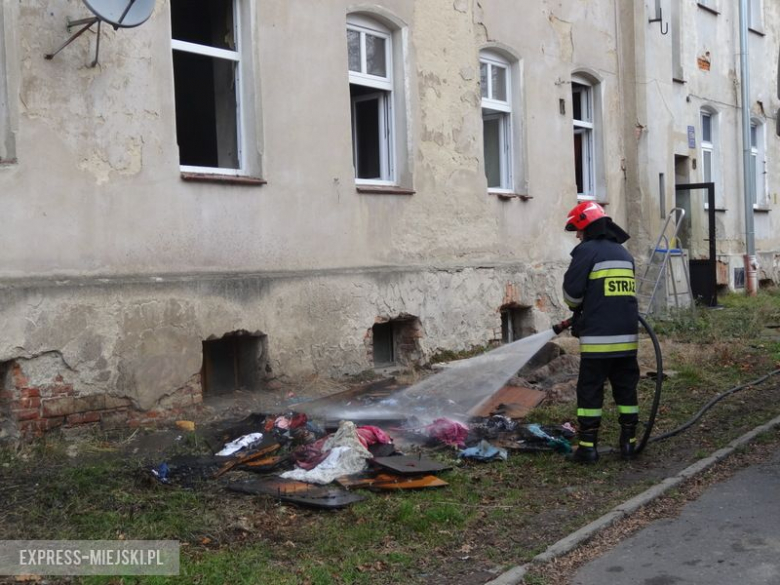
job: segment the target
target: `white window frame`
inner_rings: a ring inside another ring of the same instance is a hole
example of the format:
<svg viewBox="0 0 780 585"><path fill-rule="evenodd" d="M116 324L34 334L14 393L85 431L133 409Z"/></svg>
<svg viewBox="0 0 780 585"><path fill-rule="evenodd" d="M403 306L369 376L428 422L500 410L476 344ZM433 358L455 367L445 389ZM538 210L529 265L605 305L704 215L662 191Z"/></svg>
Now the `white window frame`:
<svg viewBox="0 0 780 585"><path fill-rule="evenodd" d="M720 188L721 184L719 166L719 114L715 111L708 109L702 109L700 112L700 128L701 142L700 146L701 168L701 174L702 182L711 182L715 184L716 204L716 209L721 209L724 207L723 200L723 194ZM710 129L710 140L705 140L704 129L704 122L705 118L709 119ZM709 154L709 167L705 162L705 153ZM703 202L705 210L709 207L706 198ZM709 181L707 176L709 171Z"/></svg>
<svg viewBox="0 0 780 585"><path fill-rule="evenodd" d="M356 146L356 130L353 123L352 134L352 146L355 165L355 183L362 185L396 185L395 125L394 118L393 47L392 31L372 19L350 13L347 18L346 30L358 32L360 36L361 72L351 71L347 65L350 84L377 89L382 95L380 102L379 128L380 138L380 179L357 178L357 159L359 155ZM367 34L385 39L385 65L386 77L369 74L367 71L365 35ZM350 103L351 112L354 120L356 102L372 99L378 94L368 94L351 98Z"/></svg>
<svg viewBox="0 0 780 585"><path fill-rule="evenodd" d="M596 134L598 130L595 120L595 91L594 84L581 76L573 76L572 81L572 100L574 100L574 84L585 87L580 93L585 97L584 104L580 102L580 111L584 114L582 119L574 119L574 108L572 103L573 134L580 134L584 136L582 142L583 146L580 163L583 171L583 191L577 193L577 198L581 200L597 200L596 161Z"/></svg>
<svg viewBox="0 0 780 585"><path fill-rule="evenodd" d="M753 192L751 195L753 202L753 209L759 209L766 208L768 204L766 178L767 174L766 167L766 130L766 125L760 121L755 119L751 121L751 152L750 156L754 171L753 180Z"/></svg>
<svg viewBox="0 0 780 585"><path fill-rule="evenodd" d="M242 128L244 117L242 102L243 88L241 69L241 51L243 47L243 42L240 34L241 30L240 11L237 4L239 0L233 0L233 33L238 51L233 51L185 41L171 39L171 49L218 59L228 60L236 63L235 69L236 115L237 152L238 165L237 169L218 167L204 167L188 165L180 165L180 171L185 172L233 176L241 176L245 174L246 162L244 158L243 133Z"/></svg>
<svg viewBox="0 0 780 585"><path fill-rule="evenodd" d="M514 191L512 100L512 77L511 64L494 52L483 50L480 54L480 73L484 64L486 71L486 95L481 98L481 104L484 132L484 121L499 120L499 166L500 182L499 186L487 186L490 192L503 192L510 193ZM492 69L496 67L504 68L506 100L502 100L494 98ZM487 162L483 149L483 162L487 168Z"/></svg>

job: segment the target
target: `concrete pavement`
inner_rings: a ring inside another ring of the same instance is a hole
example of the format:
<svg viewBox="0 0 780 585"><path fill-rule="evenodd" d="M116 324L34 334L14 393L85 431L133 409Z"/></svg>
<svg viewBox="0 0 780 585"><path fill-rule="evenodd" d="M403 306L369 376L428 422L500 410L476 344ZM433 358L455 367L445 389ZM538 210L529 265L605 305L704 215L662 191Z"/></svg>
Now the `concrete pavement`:
<svg viewBox="0 0 780 585"><path fill-rule="evenodd" d="M763 585L780 584L780 453L776 453L769 461L742 470L727 481L710 486L699 499L685 506L678 518L655 521L604 555L582 567L572 580L572 585L705 585Z"/></svg>
<svg viewBox="0 0 780 585"><path fill-rule="evenodd" d="M546 563L563 556L581 546L586 544L588 540L618 521L658 498L685 481L699 474L732 454L738 449L747 445L761 434L771 432L780 427L780 415L766 423L757 427L734 440L725 447L698 461L674 476L668 478L611 510L603 516L548 547L545 551L534 557L530 563L514 567L484 585L521 585L526 574L536 563ZM624 566L622 572L618 569L610 571L608 578L600 583L609 584L630 583L634 585L669 585L681 582L679 576L677 581L668 580L668 576L660 576L660 580L640 582L630 578L626 581L619 582L614 575L626 571ZM780 585L780 579L773 581L760 581L760 583L770 585ZM780 526L775 522L779 529L774 534L780 534ZM688 583L705 583L695 580ZM651 564L643 568L652 568ZM775 494L780 493L776 488ZM718 581L711 584L718 585Z"/></svg>

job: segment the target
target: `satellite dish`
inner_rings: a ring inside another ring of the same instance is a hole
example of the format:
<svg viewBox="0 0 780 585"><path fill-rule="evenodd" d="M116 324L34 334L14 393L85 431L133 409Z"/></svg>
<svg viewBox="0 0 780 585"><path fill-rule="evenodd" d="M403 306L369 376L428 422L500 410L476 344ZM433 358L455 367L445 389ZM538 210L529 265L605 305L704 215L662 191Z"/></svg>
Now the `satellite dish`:
<svg viewBox="0 0 780 585"><path fill-rule="evenodd" d="M149 19L154 9L155 0L82 0L88 9L95 14L98 19L106 22L112 25L116 28L130 28L139 26Z"/></svg>
<svg viewBox="0 0 780 585"><path fill-rule="evenodd" d="M99 51L101 26L104 21L113 26L115 30L119 28L130 28L139 26L149 19L154 9L155 0L83 0L84 4L95 16L67 22L68 31L75 26L83 26L57 49L44 57L49 61L68 45L97 23L97 36L95 57L91 65L93 67L97 66Z"/></svg>

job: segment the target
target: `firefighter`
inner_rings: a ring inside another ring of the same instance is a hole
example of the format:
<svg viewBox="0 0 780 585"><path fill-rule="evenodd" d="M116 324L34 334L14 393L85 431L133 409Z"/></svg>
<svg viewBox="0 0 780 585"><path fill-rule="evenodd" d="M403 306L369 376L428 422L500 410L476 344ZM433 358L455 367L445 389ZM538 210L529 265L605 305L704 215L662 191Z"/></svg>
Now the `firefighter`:
<svg viewBox="0 0 780 585"><path fill-rule="evenodd" d="M577 412L579 428L579 446L571 457L577 463L594 463L598 461L598 433L601 421L605 380L609 380L618 411L621 430L619 442L621 457L628 460L634 457L638 419L637 387L639 376L637 357L638 337L638 306L636 296L635 265L633 257L622 245L630 236L607 216L602 206L594 202L583 202L572 209L567 218L565 230L575 232L581 241L571 252L571 262L564 276L563 291L565 301L574 312L572 323L572 334L579 338L581 357L577 389Z"/></svg>

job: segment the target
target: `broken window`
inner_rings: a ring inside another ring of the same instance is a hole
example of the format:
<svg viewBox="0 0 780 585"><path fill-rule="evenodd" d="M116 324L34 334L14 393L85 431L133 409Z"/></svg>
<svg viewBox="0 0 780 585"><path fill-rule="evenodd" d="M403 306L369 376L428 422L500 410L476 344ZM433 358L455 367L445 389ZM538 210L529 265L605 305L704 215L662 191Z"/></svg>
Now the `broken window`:
<svg viewBox="0 0 780 585"><path fill-rule="evenodd" d="M182 170L186 171L237 174L241 167L239 91L240 84L241 60L239 49L237 0L171 0L172 47L174 76L177 138Z"/></svg>
<svg viewBox="0 0 780 585"><path fill-rule="evenodd" d="M489 51L483 51L480 55L480 72L481 100L483 124L483 149L485 170L488 188L492 190L513 190L512 148L512 117L510 71L510 64L497 54Z"/></svg>
<svg viewBox="0 0 780 585"><path fill-rule="evenodd" d="M392 321L387 323L375 324L372 329L373 335L373 355L374 365L379 367L395 364L395 346L394 329Z"/></svg>
<svg viewBox="0 0 780 585"><path fill-rule="evenodd" d="M595 198L596 194L595 161L595 134L596 128L594 118L594 93L593 86L584 79L577 77L572 80L572 100L573 122L574 148L575 176L578 198Z"/></svg>
<svg viewBox="0 0 780 585"><path fill-rule="evenodd" d="M502 338L502 343L509 343L530 335L534 333L532 322L531 308L511 305L502 307L501 312Z"/></svg>
<svg viewBox="0 0 780 585"><path fill-rule="evenodd" d="M396 365L420 365L422 358L422 354L418 340L422 337L422 327L418 318L410 315L402 315L391 320L373 325L370 338L373 363L375 367L384 367Z"/></svg>
<svg viewBox="0 0 780 585"><path fill-rule="evenodd" d="M212 339L203 342L202 384L204 397L229 393L239 390L258 390L266 377L267 365L266 336L240 331L225 336L220 339Z"/></svg>
<svg viewBox="0 0 780 585"><path fill-rule="evenodd" d="M392 42L391 31L376 21L355 15L350 15L347 24L347 39L352 131L352 153L356 180L362 183L393 184L395 176L394 132L393 115Z"/></svg>

